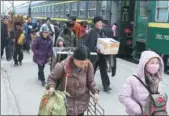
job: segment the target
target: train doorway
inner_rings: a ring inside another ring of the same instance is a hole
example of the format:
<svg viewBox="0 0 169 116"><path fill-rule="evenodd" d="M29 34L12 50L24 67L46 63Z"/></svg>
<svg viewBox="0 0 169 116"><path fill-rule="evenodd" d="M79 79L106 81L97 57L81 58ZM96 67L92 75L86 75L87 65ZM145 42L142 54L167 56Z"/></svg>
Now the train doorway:
<svg viewBox="0 0 169 116"><path fill-rule="evenodd" d="M118 39L120 42L119 56L122 57L126 56L131 57L131 54L133 50L132 46L133 36L133 27L134 21L135 5L135 1L133 0L125 0L123 1L119 1L119 7L118 24Z"/></svg>

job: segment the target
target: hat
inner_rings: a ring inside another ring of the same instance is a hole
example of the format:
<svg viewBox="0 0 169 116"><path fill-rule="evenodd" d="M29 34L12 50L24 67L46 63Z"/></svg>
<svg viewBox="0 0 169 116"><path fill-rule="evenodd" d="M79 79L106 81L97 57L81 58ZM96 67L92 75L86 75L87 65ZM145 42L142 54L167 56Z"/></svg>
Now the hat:
<svg viewBox="0 0 169 116"><path fill-rule="evenodd" d="M45 21L46 22L48 20L52 21L51 20L51 18L49 17L47 17Z"/></svg>
<svg viewBox="0 0 169 116"><path fill-rule="evenodd" d="M72 21L67 21L66 23L67 27L73 27L74 26L74 22Z"/></svg>
<svg viewBox="0 0 169 116"><path fill-rule="evenodd" d="M76 21L77 17L76 19L76 16L71 16L71 18L70 16L68 20L71 21Z"/></svg>
<svg viewBox="0 0 169 116"><path fill-rule="evenodd" d="M3 20L8 19L8 18L9 17L5 16L4 15Z"/></svg>
<svg viewBox="0 0 169 116"><path fill-rule="evenodd" d="M41 32L49 32L49 30L48 26L43 26Z"/></svg>
<svg viewBox="0 0 169 116"><path fill-rule="evenodd" d="M86 46L82 45L78 47L75 49L75 50L73 55L75 59L80 60L84 60L89 59L90 55L90 51L89 50Z"/></svg>
<svg viewBox="0 0 169 116"><path fill-rule="evenodd" d="M93 23L95 24L100 21L103 21L102 17L98 16L96 16L95 18L94 16Z"/></svg>

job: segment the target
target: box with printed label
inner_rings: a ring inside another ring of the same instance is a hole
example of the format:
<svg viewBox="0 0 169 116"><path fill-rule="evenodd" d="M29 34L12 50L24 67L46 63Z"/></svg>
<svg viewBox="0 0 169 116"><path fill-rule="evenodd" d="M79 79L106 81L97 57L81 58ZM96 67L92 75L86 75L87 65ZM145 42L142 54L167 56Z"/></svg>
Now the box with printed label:
<svg viewBox="0 0 169 116"><path fill-rule="evenodd" d="M105 55L118 54L118 52L120 44L119 42L111 38L98 38L97 45L97 49L101 51L99 52Z"/></svg>

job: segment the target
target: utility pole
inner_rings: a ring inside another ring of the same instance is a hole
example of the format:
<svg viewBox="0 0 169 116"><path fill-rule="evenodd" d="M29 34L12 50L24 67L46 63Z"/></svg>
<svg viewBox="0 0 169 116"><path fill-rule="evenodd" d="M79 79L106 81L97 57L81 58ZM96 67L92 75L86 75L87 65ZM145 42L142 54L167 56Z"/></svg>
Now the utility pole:
<svg viewBox="0 0 169 116"><path fill-rule="evenodd" d="M2 13L4 16L4 1L0 1L2 2Z"/></svg>
<svg viewBox="0 0 169 116"><path fill-rule="evenodd" d="M14 14L14 0L12 0L12 11Z"/></svg>

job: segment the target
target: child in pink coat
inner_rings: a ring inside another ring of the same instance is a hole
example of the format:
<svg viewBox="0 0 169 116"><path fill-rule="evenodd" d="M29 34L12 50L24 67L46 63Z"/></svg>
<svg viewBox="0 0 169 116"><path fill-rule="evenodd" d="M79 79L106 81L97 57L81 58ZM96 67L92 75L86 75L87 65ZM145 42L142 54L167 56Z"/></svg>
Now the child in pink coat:
<svg viewBox="0 0 169 116"><path fill-rule="evenodd" d="M162 80L162 76L164 69L164 65L162 60L160 56L154 52L152 51L144 51L141 55L140 60L138 65L136 74L135 75L143 81L150 89L153 93L157 93L160 80L161 82ZM132 76L130 76L125 83L122 88L122 90L119 96L119 99L122 104L126 107L126 112L130 115L141 115L141 105L143 108L143 112L145 106L148 101L149 92L148 91L136 77ZM139 101L140 105L138 103Z"/></svg>

